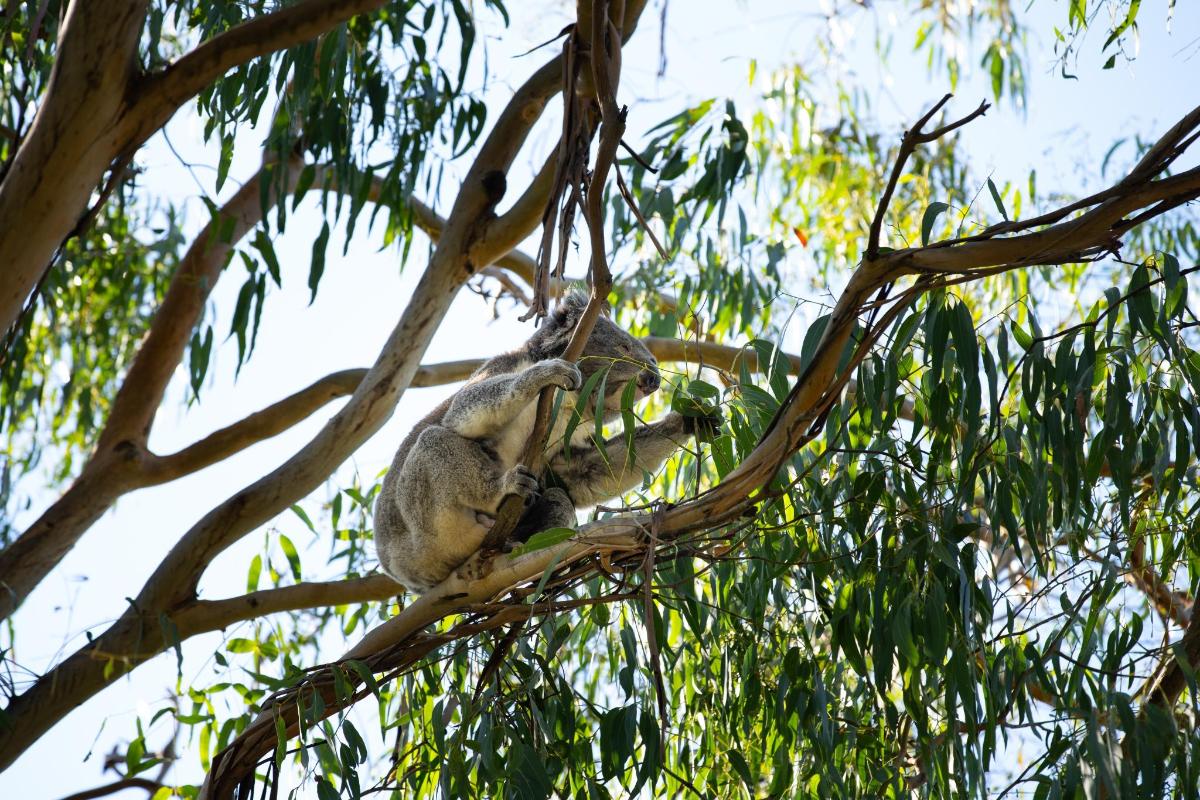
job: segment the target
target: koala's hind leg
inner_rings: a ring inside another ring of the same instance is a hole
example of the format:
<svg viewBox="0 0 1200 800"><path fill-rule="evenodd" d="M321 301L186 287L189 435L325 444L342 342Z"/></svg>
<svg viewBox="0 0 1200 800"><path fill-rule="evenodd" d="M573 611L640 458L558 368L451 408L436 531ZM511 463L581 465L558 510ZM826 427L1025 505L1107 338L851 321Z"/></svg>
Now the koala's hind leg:
<svg viewBox="0 0 1200 800"><path fill-rule="evenodd" d="M535 533L558 527L574 528L577 524L575 508L570 498L565 491L559 488L549 488L527 508L510 537L512 541L525 542Z"/></svg>
<svg viewBox="0 0 1200 800"><path fill-rule="evenodd" d="M511 493L529 499L537 493L537 479L522 466L503 472L487 451L478 443L437 425L425 429L404 464L398 485L399 503L407 530L412 532L413 545L410 549L414 562L406 570L411 573L419 571L422 583L435 585L466 561L480 546L491 527L494 516L504 496Z"/></svg>

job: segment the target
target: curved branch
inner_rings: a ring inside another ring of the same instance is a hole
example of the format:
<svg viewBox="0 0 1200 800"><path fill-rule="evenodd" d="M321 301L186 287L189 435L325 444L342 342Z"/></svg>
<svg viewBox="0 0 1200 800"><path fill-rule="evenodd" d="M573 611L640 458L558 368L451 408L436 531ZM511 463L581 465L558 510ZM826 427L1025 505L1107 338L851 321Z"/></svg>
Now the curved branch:
<svg viewBox="0 0 1200 800"><path fill-rule="evenodd" d="M375 574L364 577L326 582L304 582L293 585L256 591L241 596L211 601L195 601L173 616L181 638L222 629L232 624L278 612L387 600L403 592L404 588L386 575Z"/></svg>
<svg viewBox="0 0 1200 800"><path fill-rule="evenodd" d="M370 12L383 6L387 0L302 0L296 3L242 23L203 42L162 71L145 81L139 92L142 102L153 104L159 118L166 112L168 116L230 69L254 58L306 42L360 14Z"/></svg>
<svg viewBox="0 0 1200 800"><path fill-rule="evenodd" d="M366 374L366 370L356 369L337 372L324 377L298 392L213 433L201 440L173 454L152 458L147 462L145 475L147 485L161 484L200 470L292 427L332 400L351 394Z"/></svg>
<svg viewBox="0 0 1200 800"><path fill-rule="evenodd" d="M167 785L149 779L134 777L122 779L102 786L69 795L61 800L91 800L95 798L102 797L129 789L144 789L152 795Z"/></svg>
<svg viewBox="0 0 1200 800"><path fill-rule="evenodd" d="M884 265L898 275L915 273L958 274L973 278L1030 265L1067 263L1082 260L1100 253L1119 249L1121 236L1132 227L1200 195L1200 166L1161 180L1124 184L1093 197L1106 199L1079 217L1052 225L1042 230L1005 238L981 237L937 243L923 248L898 250L880 257L875 263ZM1148 207L1151 212L1126 221L1126 215ZM1005 225L1004 231L1035 224L1031 222Z"/></svg>
<svg viewBox="0 0 1200 800"><path fill-rule="evenodd" d="M367 368L345 370L330 374L288 397L216 432L174 454L151 458L146 462L142 485L154 485L176 479L221 461L238 452L288 429L331 401L352 394L367 374ZM482 358L419 366L410 385L417 388L437 386L464 380L484 363Z"/></svg>

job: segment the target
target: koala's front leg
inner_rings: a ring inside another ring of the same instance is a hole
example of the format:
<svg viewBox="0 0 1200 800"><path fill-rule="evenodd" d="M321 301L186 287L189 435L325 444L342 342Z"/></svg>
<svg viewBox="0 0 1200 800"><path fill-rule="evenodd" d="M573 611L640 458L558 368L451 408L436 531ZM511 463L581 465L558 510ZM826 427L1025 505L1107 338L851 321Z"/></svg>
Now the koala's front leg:
<svg viewBox="0 0 1200 800"><path fill-rule="evenodd" d="M455 396L441 423L459 435L472 439L486 438L495 434L509 424L526 408L531 404L544 387L556 386L566 391L576 391L583 385L580 370L573 363L560 359L548 359L536 363L519 373L493 376L463 387Z"/></svg>
<svg viewBox="0 0 1200 800"><path fill-rule="evenodd" d="M641 484L643 472L654 472L671 455L685 444L688 436L694 431L694 422L674 411L658 421L636 428L633 444L633 459L629 458L626 439L622 434L605 441L603 454L593 445L565 448L551 460L550 467L566 487L572 500L579 506L593 505L604 500L624 494Z"/></svg>

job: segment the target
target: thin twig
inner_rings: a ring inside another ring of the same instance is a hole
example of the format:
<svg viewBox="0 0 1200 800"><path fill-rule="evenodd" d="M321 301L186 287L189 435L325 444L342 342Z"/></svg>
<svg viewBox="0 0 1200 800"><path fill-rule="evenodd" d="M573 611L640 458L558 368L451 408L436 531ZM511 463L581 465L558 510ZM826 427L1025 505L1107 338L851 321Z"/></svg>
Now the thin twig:
<svg viewBox="0 0 1200 800"><path fill-rule="evenodd" d="M933 141L983 115L991 105L985 101L977 109L961 119L941 127L930 133L923 133L922 129L937 112L952 98L953 94L947 93L903 135L897 156L887 185L870 226L868 244L865 255L867 262L877 258L879 253L879 241L884 217L889 206L898 181L902 174L907 161L917 145Z"/></svg>

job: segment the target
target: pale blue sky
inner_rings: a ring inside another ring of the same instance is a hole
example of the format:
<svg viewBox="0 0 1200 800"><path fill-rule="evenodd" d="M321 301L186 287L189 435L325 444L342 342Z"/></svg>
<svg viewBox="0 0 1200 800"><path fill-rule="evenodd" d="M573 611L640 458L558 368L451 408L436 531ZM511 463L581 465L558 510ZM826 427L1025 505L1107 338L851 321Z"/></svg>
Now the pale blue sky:
<svg viewBox="0 0 1200 800"><path fill-rule="evenodd" d="M963 141L976 173L1023 181L1031 165L1039 169L1039 185L1074 191L1099 184L1097 162L1115 137L1133 133L1154 135L1200 101L1196 75L1200 17L1194 4L1178 3L1171 37L1164 33L1165 2L1144 3L1139 60L1101 73L1096 39L1085 46L1076 82L1060 78L1050 56L1051 26L1065 22L1065 4L1040 0L1029 50L1030 109L1024 117L1005 102L968 128ZM310 307L306 280L312 236L320 224L314 207L305 205L276 246L284 272L284 289L272 293L255 354L235 383L233 341L223 344L202 404L187 410L182 404L187 372L180 370L161 413L150 445L160 452L173 451L338 369L370 365L402 309L423 262L422 239L405 274L397 277L394 251L378 252L380 239L360 226L345 258L335 234L319 296ZM834 33L824 28L816 2L687 0L670 4L667 39L668 76L659 80L658 13L649 13L625 55L621 99L630 105L629 131L645 130L689 102L708 96L732 96L746 106L757 90L747 85L749 57L757 58L759 81L775 67L794 59L815 66L813 34L866 54L879 31L898 30L891 62L883 69L869 56L853 69L880 119L896 131L949 89L941 72L931 75L910 55L912 27L890 13L899 3L876 0L881 15L851 14ZM39 671L79 647L86 628L97 632L118 614L175 540L211 507L274 467L302 447L336 408L335 403L290 431L192 477L127 496L101 520L16 614L18 661ZM144 666L87 703L44 737L0 778L0 795L52 798L112 780L99 772L104 754L129 735L135 714L148 719L175 682L174 655ZM518 59L513 56L554 35L566 22L573 3L541 2L536 14L510 2L514 28L502 34L492 25L488 41L490 70L506 77L489 88L493 103L548 56L541 52ZM506 318L492 323L482 301L464 292L431 346L425 363L491 355L523 340L531 329ZM368 479L385 467L410 425L452 389L445 387L407 392L394 418L343 467L342 476L355 470ZM186 203L190 230L206 219L196 185L158 136L139 157L148 189ZM228 596L244 591L246 562L261 546L263 533L255 533L220 557L203 579L204 597ZM200 124L184 113L169 126L170 140L188 161L214 166L216 149L202 144ZM184 676L213 680L210 655L221 639L215 633L186 643ZM552 119L541 126L517 164L509 186L520 185L522 171L541 161L556 134ZM966 76L952 107L960 114L990 94L977 69ZM230 175L232 185L253 172L257 136L248 130ZM277 522L302 547L313 544L312 564L329 550L288 514ZM230 309L241 282L237 265L213 298L218 307ZM184 754L184 770L169 781L198 780L190 754ZM213 169L198 166L195 173L210 192ZM86 765L79 762L95 741L95 755ZM227 317L215 326L219 337L228 327ZM466 166L454 164L446 184Z"/></svg>

